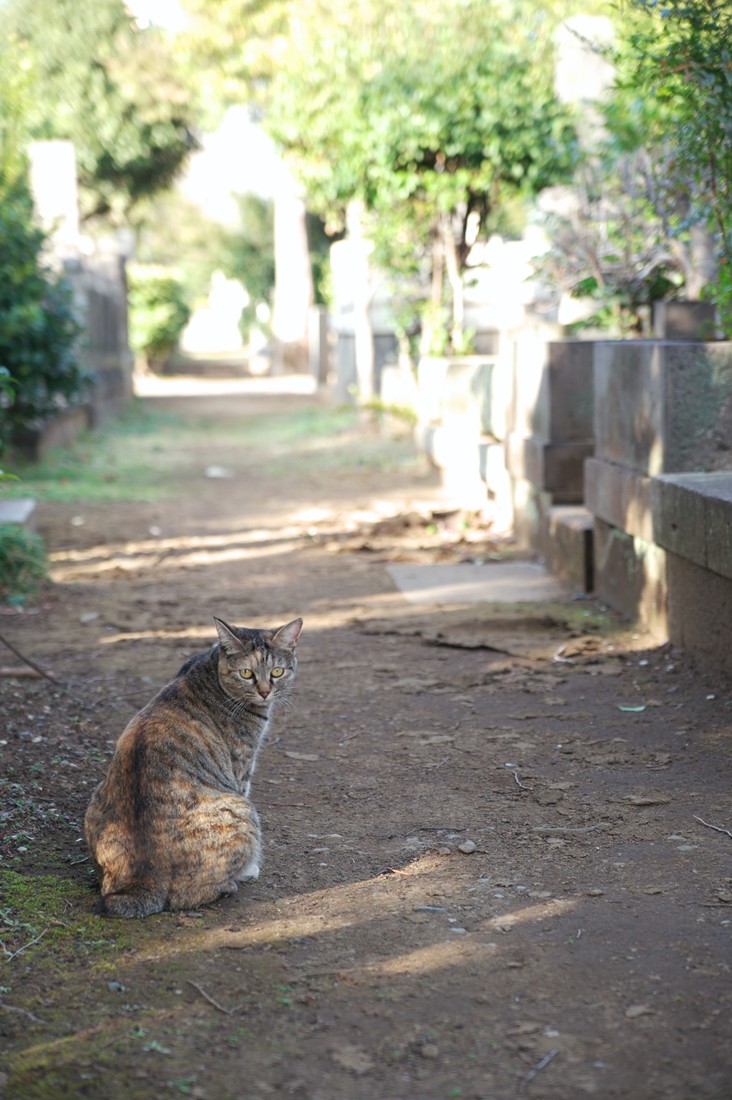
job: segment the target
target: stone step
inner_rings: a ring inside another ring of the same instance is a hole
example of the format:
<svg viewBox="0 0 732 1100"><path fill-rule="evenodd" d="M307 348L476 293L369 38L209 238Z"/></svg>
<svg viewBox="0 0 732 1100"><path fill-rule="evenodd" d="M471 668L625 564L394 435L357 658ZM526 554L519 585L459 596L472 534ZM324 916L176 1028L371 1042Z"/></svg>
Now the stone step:
<svg viewBox="0 0 732 1100"><path fill-rule="evenodd" d="M30 498L20 498L11 500L0 500L0 525L16 525L33 529L34 525L36 506L36 501Z"/></svg>
<svg viewBox="0 0 732 1100"><path fill-rule="evenodd" d="M555 505L549 508L546 518L546 526L543 549L547 567L551 573L577 592L590 593L594 591L593 550L593 518L589 510L581 506Z"/></svg>

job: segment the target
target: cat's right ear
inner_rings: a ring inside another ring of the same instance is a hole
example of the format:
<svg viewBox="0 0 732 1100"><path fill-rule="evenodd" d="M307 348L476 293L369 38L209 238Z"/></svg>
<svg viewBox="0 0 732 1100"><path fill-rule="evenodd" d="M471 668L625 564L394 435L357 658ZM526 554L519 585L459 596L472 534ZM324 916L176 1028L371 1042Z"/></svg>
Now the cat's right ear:
<svg viewBox="0 0 732 1100"><path fill-rule="evenodd" d="M294 650L300 635L302 629L303 623L302 619L298 618L280 628L276 632L272 641L277 645L281 645L285 648Z"/></svg>
<svg viewBox="0 0 732 1100"><path fill-rule="evenodd" d="M240 655L242 650L242 644L240 640L234 633L231 627L223 621L214 616L214 620L216 627L221 647L228 656L233 657Z"/></svg>

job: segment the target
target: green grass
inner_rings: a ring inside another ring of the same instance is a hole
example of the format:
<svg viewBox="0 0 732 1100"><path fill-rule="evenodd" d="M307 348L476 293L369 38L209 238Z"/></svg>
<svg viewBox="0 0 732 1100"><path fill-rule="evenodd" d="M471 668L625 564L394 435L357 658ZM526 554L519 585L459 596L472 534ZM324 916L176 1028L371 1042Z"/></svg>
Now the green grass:
<svg viewBox="0 0 732 1100"><path fill-rule="evenodd" d="M150 501L177 496L208 464L253 466L275 476L286 476L296 462L298 472L338 468L345 472L362 468L389 469L411 462L411 447L362 427L357 409L314 407L268 415L186 416L160 411L136 400L122 416L97 431L87 433L72 447L54 450L44 462L8 464L18 479L2 483L0 495L9 498L32 496L38 500L61 502Z"/></svg>
<svg viewBox="0 0 732 1100"><path fill-rule="evenodd" d="M14 524L0 524L0 598L10 603L22 603L26 597L34 594L47 577L47 570L43 544L38 535Z"/></svg>

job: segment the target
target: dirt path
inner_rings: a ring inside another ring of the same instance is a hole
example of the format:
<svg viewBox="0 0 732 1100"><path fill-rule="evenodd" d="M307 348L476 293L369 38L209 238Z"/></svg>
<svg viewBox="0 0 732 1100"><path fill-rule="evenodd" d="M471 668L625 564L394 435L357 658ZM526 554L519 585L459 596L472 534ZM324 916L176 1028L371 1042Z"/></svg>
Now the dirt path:
<svg viewBox="0 0 732 1100"><path fill-rule="evenodd" d="M278 430L312 398L259 396L177 406L241 424L241 443L187 448L174 473L183 495L151 504L43 505L40 523L54 557L55 586L36 609L0 619L0 631L62 682L2 679L2 903L4 959L0 959L0 1094L8 1099L185 1095L204 1100L417 1100L603 1097L639 1100L723 1100L732 1081L731 880L730 689L668 650L642 650L642 640L608 632L590 602L543 607L416 609L393 589L386 561L458 559L467 548L446 552L432 529L395 523L363 530L374 515L428 500L435 490L402 443L379 446L358 432L277 450ZM159 915L137 924L93 917L94 887L78 836L86 801L126 720L189 655L211 643L213 613L239 624L277 625L299 613L304 619L296 714L279 722L260 763L254 793L264 823L266 864L259 882L197 913ZM269 418L274 449L248 446L247 417Z"/></svg>

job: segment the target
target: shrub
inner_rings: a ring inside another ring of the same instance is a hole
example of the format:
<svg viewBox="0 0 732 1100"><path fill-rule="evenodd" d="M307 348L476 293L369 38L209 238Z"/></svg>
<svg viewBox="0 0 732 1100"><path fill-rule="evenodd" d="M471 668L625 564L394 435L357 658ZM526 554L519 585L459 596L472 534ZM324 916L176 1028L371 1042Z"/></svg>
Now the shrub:
<svg viewBox="0 0 732 1100"><path fill-rule="evenodd" d="M149 366L153 367L166 360L177 346L180 336L188 321L191 313L182 284L174 275L159 268L147 269L139 267L130 272L129 283L130 339L133 349L145 357Z"/></svg>
<svg viewBox="0 0 732 1100"><path fill-rule="evenodd" d="M89 376L77 360L76 345L80 329L74 311L71 289L67 282L49 268L44 258L45 233L33 223L32 204L27 188L21 180L0 194L0 360L5 382L0 403L0 451L10 437L23 429L38 427L63 408L80 404L86 396Z"/></svg>
<svg viewBox="0 0 732 1100"><path fill-rule="evenodd" d="M22 527L12 524L2 524L0 528L0 599L6 602L19 603L34 593L47 576L47 572L43 544L40 537Z"/></svg>

